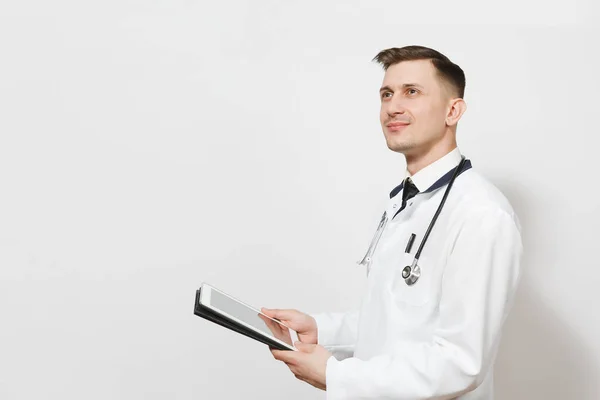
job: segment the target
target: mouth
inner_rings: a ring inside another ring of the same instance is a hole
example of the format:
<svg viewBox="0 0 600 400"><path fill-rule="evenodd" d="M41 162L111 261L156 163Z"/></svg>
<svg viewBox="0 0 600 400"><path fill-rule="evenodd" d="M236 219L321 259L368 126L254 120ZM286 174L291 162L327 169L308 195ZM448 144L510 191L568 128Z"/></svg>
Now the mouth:
<svg viewBox="0 0 600 400"><path fill-rule="evenodd" d="M386 125L389 131L396 132L403 130L403 129L409 125L409 123L407 122L392 122Z"/></svg>

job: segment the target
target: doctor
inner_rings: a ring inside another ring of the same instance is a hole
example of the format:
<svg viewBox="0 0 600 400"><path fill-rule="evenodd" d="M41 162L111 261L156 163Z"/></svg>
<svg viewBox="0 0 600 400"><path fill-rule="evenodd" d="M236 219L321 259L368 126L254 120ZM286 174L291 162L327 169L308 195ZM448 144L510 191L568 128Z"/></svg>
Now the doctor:
<svg viewBox="0 0 600 400"><path fill-rule="evenodd" d="M262 309L265 313L284 322L299 333L298 352L271 350L276 359L285 362L297 378L326 391L327 400L374 399L436 399L493 400L493 366L501 336L501 330L510 308L519 279L522 248L519 220L505 196L478 172L460 152L456 142L457 124L467 107L464 101L465 78L462 69L436 50L419 46L384 49L373 59L383 66L385 73L380 91L382 129L389 149L405 156L407 167L405 179L392 191L373 240L361 262L368 270L367 290L359 310L341 313L326 313L311 315L288 309Z"/></svg>

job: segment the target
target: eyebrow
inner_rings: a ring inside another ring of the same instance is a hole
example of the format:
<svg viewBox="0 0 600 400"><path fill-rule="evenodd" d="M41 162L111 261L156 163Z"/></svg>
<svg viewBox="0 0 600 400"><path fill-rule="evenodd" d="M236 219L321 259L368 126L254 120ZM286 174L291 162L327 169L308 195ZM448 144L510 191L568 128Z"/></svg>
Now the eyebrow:
<svg viewBox="0 0 600 400"><path fill-rule="evenodd" d="M423 86L420 85L416 83L407 83L402 85L403 88L416 87L423 89ZM386 86L388 85L381 87L379 91L380 93L386 91L393 91L390 86Z"/></svg>

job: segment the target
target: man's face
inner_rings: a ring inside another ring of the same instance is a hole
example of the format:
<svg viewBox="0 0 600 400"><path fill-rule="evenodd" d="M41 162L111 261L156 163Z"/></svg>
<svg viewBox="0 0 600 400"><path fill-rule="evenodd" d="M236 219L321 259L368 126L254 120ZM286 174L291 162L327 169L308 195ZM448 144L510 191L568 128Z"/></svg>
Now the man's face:
<svg viewBox="0 0 600 400"><path fill-rule="evenodd" d="M417 60L415 61L406 61L390 66L386 71L380 93L381 106L380 120L388 147L393 151L402 153L406 155L424 154L443 138L446 128L446 118L449 111L451 97L448 89L440 80L430 60Z"/></svg>

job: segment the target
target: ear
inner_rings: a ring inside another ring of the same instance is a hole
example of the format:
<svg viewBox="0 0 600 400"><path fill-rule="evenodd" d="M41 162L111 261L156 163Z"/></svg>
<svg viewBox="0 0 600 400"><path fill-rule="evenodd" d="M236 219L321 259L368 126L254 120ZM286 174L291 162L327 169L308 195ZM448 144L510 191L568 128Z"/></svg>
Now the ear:
<svg viewBox="0 0 600 400"><path fill-rule="evenodd" d="M466 110L467 106L465 102L462 98L454 98L450 100L446 120L446 125L451 126L455 126L458 122Z"/></svg>

